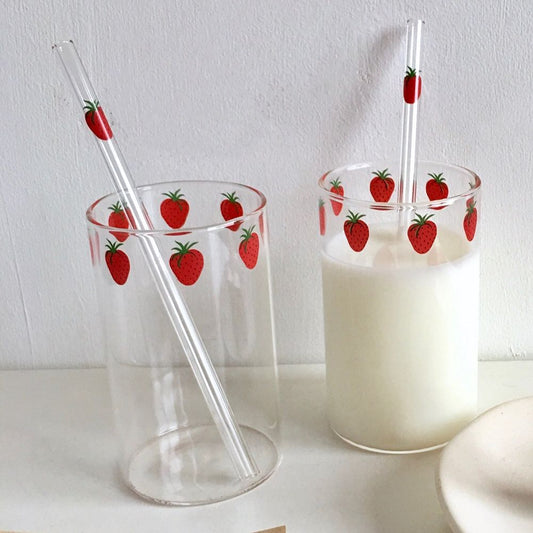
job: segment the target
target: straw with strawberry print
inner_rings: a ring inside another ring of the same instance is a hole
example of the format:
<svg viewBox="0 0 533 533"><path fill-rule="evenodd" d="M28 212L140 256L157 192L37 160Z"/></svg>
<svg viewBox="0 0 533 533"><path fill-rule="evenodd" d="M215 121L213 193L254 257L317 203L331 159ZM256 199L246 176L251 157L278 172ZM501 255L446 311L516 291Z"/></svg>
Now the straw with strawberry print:
<svg viewBox="0 0 533 533"><path fill-rule="evenodd" d="M405 73L403 90L403 94L405 103L409 104L413 104L420 98L421 92L422 82L419 74L418 74L416 69L408 66Z"/></svg>
<svg viewBox="0 0 533 533"><path fill-rule="evenodd" d="M82 109L86 110L85 115L85 121L90 130L101 140L108 140L112 138L113 134L103 110L100 105L98 100L90 101L92 100L84 100L85 105Z"/></svg>
<svg viewBox="0 0 533 533"><path fill-rule="evenodd" d="M421 91L420 64L421 35L423 20L408 20L407 25L406 69L403 81L403 110L400 167L400 175L398 191L398 203L410 203L416 201L416 167L417 163L418 117L419 103ZM407 216L404 211L400 223L406 228L408 221Z"/></svg>
<svg viewBox="0 0 533 533"><path fill-rule="evenodd" d="M232 462L237 476L241 479L254 478L259 474L259 470L241 431L210 357L188 308L180 293L173 274L166 262L156 240L152 235L153 226L138 194L126 162L105 118L94 89L72 41L63 41L54 45L77 98L86 112L85 121L97 140L98 146L103 156L121 203L129 207L127 214L131 227L138 229L138 241L139 245L175 332L181 344L218 432Z"/></svg>

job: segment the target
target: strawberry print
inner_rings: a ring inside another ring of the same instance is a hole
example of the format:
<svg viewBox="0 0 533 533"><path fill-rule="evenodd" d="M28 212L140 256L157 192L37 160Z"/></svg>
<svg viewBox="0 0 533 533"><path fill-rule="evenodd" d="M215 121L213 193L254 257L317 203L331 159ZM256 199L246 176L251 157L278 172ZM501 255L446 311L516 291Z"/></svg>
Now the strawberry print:
<svg viewBox="0 0 533 533"><path fill-rule="evenodd" d="M204 266L204 259L202 254L199 250L193 249L197 242L188 242L184 244L175 240L176 247L171 249L176 252L170 257L169 264L171 269L180 283L187 286L194 285L199 278Z"/></svg>
<svg viewBox="0 0 533 533"><path fill-rule="evenodd" d="M183 226L189 213L189 203L184 199L184 195L180 193L180 189L176 190L178 191L163 193L163 195L168 197L160 204L160 211L161 215L170 228L178 229Z"/></svg>
<svg viewBox="0 0 533 533"><path fill-rule="evenodd" d="M475 235L477 223L477 214L476 203L472 198L467 201L467 211L463 221L463 226L466 237L468 241L472 241Z"/></svg>
<svg viewBox="0 0 533 533"><path fill-rule="evenodd" d="M433 201L447 198L449 193L448 187L446 183L442 173L430 173L427 175L431 178L426 182L426 193L429 200ZM441 209L446 206L444 206L433 208L436 209Z"/></svg>
<svg viewBox="0 0 533 533"><path fill-rule="evenodd" d="M418 213L412 221L413 223L408 230L408 238L414 250L420 254L425 254L430 250L435 240L437 233L437 226L433 221L429 220L434 214L425 215L423 216Z"/></svg>
<svg viewBox="0 0 533 533"><path fill-rule="evenodd" d="M256 226L252 226L248 229L243 229L243 232L241 236L241 241L239 245L239 254L243 262L248 269L253 269L257 263L259 251L259 236L253 231Z"/></svg>
<svg viewBox="0 0 533 533"><path fill-rule="evenodd" d="M336 178L336 179L330 181L331 187L329 191L340 196L344 196L344 189L341 183L340 179ZM342 209L342 202L337 200L331 200L332 209L336 217L339 215Z"/></svg>
<svg viewBox="0 0 533 533"><path fill-rule="evenodd" d="M95 135L102 140L108 140L112 138L113 134L103 110L100 106L98 100L93 101L83 100L86 105L82 108L86 110L85 115L85 120L87 125L94 135Z"/></svg>
<svg viewBox="0 0 533 533"><path fill-rule="evenodd" d="M323 200L319 198L319 228L320 234L321 236L325 235L326 229L326 215L325 204Z"/></svg>
<svg viewBox="0 0 533 533"><path fill-rule="evenodd" d="M422 81L419 75L417 73L415 68L408 67L404 78L403 93L404 101L408 104L414 104L419 98L421 93L421 89Z"/></svg>
<svg viewBox="0 0 533 533"><path fill-rule="evenodd" d="M231 193L221 193L225 198L220 205L221 213L225 221L237 218L243 215L243 210L242 206L239 202L239 199L236 195L236 191ZM237 222L232 225L227 227L232 231L236 231L240 226L243 222Z"/></svg>
<svg viewBox="0 0 533 533"><path fill-rule="evenodd" d="M387 169L373 172L371 174L375 176L370 183L370 192L375 202L388 202L391 197L395 187L395 183Z"/></svg>
<svg viewBox="0 0 533 533"><path fill-rule="evenodd" d="M130 262L126 253L118 249L124 243L112 242L108 239L107 240L105 258L108 269L114 281L119 285L124 285L128 278L130 270Z"/></svg>
<svg viewBox="0 0 533 533"><path fill-rule="evenodd" d="M128 218L120 202L116 202L116 203L107 208L112 211L108 218L108 226L116 228L122 228L126 229L130 226ZM110 232L118 241L123 242L129 237L128 233L122 232L114 232L112 231Z"/></svg>
<svg viewBox="0 0 533 533"><path fill-rule="evenodd" d="M344 231L349 245L354 251L359 252L363 250L369 238L369 229L367 224L360 219L366 215L357 213L355 214L350 210L347 219L344 223Z"/></svg>

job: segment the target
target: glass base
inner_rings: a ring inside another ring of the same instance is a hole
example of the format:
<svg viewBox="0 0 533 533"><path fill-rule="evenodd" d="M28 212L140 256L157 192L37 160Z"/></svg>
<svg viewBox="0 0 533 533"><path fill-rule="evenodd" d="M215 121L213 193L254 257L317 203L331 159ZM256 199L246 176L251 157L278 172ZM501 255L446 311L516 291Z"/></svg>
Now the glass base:
<svg viewBox="0 0 533 533"><path fill-rule="evenodd" d="M333 432L340 438L347 443L351 445L369 452L385 454L391 454L400 455L421 453L428 452L439 449L445 446L447 442L440 443L432 446L418 449L394 450L375 448L355 442L345 437L330 426Z"/></svg>
<svg viewBox="0 0 533 533"><path fill-rule="evenodd" d="M242 494L254 488L270 477L277 467L279 462L277 450L272 440L259 431L246 426L240 426L242 433L259 470L259 475L249 479L240 480L237 476L217 430L214 425L180 429L172 431L150 441L135 454L128 465L126 473L126 483L135 493L144 498L160 504L183 506L201 505L225 500Z"/></svg>

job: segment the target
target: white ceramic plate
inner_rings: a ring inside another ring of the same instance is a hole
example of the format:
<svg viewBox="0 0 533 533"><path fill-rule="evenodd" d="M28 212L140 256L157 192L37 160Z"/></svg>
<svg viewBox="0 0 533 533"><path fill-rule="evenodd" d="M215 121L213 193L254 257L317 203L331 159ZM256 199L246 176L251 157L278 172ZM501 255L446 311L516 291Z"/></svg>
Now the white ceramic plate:
<svg viewBox="0 0 533 533"><path fill-rule="evenodd" d="M462 533L533 533L533 396L502 404L482 414L452 440L442 452L436 483L442 507L453 530Z"/></svg>

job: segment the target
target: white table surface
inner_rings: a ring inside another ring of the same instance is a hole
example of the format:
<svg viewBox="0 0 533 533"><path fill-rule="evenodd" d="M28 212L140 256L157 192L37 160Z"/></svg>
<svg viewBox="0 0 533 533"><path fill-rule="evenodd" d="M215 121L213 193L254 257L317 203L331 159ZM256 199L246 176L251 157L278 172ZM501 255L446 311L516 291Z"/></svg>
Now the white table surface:
<svg viewBox="0 0 533 533"><path fill-rule="evenodd" d="M122 485L115 464L115 444L106 374L104 369L73 370L0 371L0 530L30 533L139 532L187 532L248 533L285 524L289 533L336 532L387 532L400 533L449 532L436 495L434 476L441 451L404 456L373 454L350 447L332 434L327 425L324 406L325 390L323 365L285 365L280 367L282 420L282 463L273 477L251 492L232 500L207 506L184 508L159 506L141 500ZM533 394L533 361L480 362L480 412L501 402Z"/></svg>

